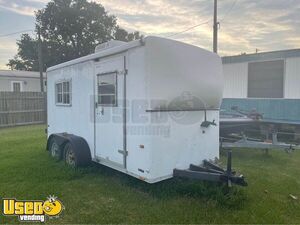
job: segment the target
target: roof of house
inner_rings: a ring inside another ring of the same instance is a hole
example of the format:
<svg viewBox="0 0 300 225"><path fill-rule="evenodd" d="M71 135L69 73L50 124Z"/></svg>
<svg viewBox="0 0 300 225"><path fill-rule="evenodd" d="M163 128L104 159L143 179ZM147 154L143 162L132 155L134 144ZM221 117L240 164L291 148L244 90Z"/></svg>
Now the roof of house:
<svg viewBox="0 0 300 225"><path fill-rule="evenodd" d="M5 77L22 78L38 78L40 77L40 73L39 72L31 71L27 71L11 70L0 70L0 77ZM46 75L44 72L44 77L46 77Z"/></svg>
<svg viewBox="0 0 300 225"><path fill-rule="evenodd" d="M223 64L238 63L247 62L262 61L269 60L282 59L296 57L300 57L300 49L291 49L289 50L273 51L269 52L265 52L250 54L245 54L233 56L228 56L222 57L222 60Z"/></svg>

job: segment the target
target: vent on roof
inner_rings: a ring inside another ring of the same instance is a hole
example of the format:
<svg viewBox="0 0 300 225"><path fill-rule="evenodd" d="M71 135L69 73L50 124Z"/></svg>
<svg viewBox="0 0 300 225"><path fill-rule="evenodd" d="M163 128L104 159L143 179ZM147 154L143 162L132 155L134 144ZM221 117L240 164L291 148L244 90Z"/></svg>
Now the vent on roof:
<svg viewBox="0 0 300 225"><path fill-rule="evenodd" d="M113 40L97 45L95 49L95 52L99 52L113 47L119 46L125 43L127 42L125 42L116 40Z"/></svg>

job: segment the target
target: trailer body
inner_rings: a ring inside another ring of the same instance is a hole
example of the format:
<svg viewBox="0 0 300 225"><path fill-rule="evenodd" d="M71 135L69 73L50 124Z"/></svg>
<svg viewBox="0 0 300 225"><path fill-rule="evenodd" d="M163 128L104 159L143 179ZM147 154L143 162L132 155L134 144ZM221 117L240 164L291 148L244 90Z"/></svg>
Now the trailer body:
<svg viewBox="0 0 300 225"><path fill-rule="evenodd" d="M115 42L109 42L97 47L96 53L51 67L47 71L48 137L54 134L65 133L76 135L83 138L89 146L92 160L96 162L126 173L150 183L156 182L173 177L173 169L187 169L192 164L199 165L204 159L213 160L219 157L219 110L222 98L223 86L222 63L218 55L194 46L167 39L155 37L146 38L127 43ZM205 121L214 121L206 127L200 125Z"/></svg>

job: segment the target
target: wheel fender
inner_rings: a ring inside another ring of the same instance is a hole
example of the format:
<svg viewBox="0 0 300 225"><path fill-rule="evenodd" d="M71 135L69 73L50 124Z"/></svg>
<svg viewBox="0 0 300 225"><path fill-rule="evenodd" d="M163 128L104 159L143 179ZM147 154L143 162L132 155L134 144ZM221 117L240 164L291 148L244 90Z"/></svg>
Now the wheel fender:
<svg viewBox="0 0 300 225"><path fill-rule="evenodd" d="M64 133L59 133L55 134L51 134L48 139L47 144L47 150L49 150L49 144L51 139L54 138L55 138L62 151L64 147L67 142L69 142L71 145L73 150L80 160L81 163L79 164L88 164L91 160L91 152L89 147L88 144L84 138L72 134Z"/></svg>

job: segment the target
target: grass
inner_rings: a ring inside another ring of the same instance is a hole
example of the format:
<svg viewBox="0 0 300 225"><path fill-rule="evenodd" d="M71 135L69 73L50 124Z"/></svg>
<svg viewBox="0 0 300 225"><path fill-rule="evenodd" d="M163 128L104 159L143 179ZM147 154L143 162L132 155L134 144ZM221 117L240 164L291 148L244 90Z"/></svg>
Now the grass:
<svg viewBox="0 0 300 225"><path fill-rule="evenodd" d="M244 224L272 224L276 223L295 224L300 223L300 201L289 198L290 194L300 197L300 151L289 154L278 151L270 151L270 155L265 155L262 151L248 150L233 151L233 164L234 168L246 175L249 186L245 188L236 186L229 190L223 186L210 183L173 179L150 185L123 174L102 166L93 165L85 169L73 170L67 167L61 162L57 162L50 158L45 150L46 137L43 126L29 126L13 128L0 129L0 197L14 197L18 199L44 199L51 194L59 197L65 206L65 210L59 218L52 219L47 222L56 223L95 223L168 224L198 223L231 224L235 223ZM5 217L0 214L0 223L18 223L17 217ZM222 153L222 162L224 157Z"/></svg>

